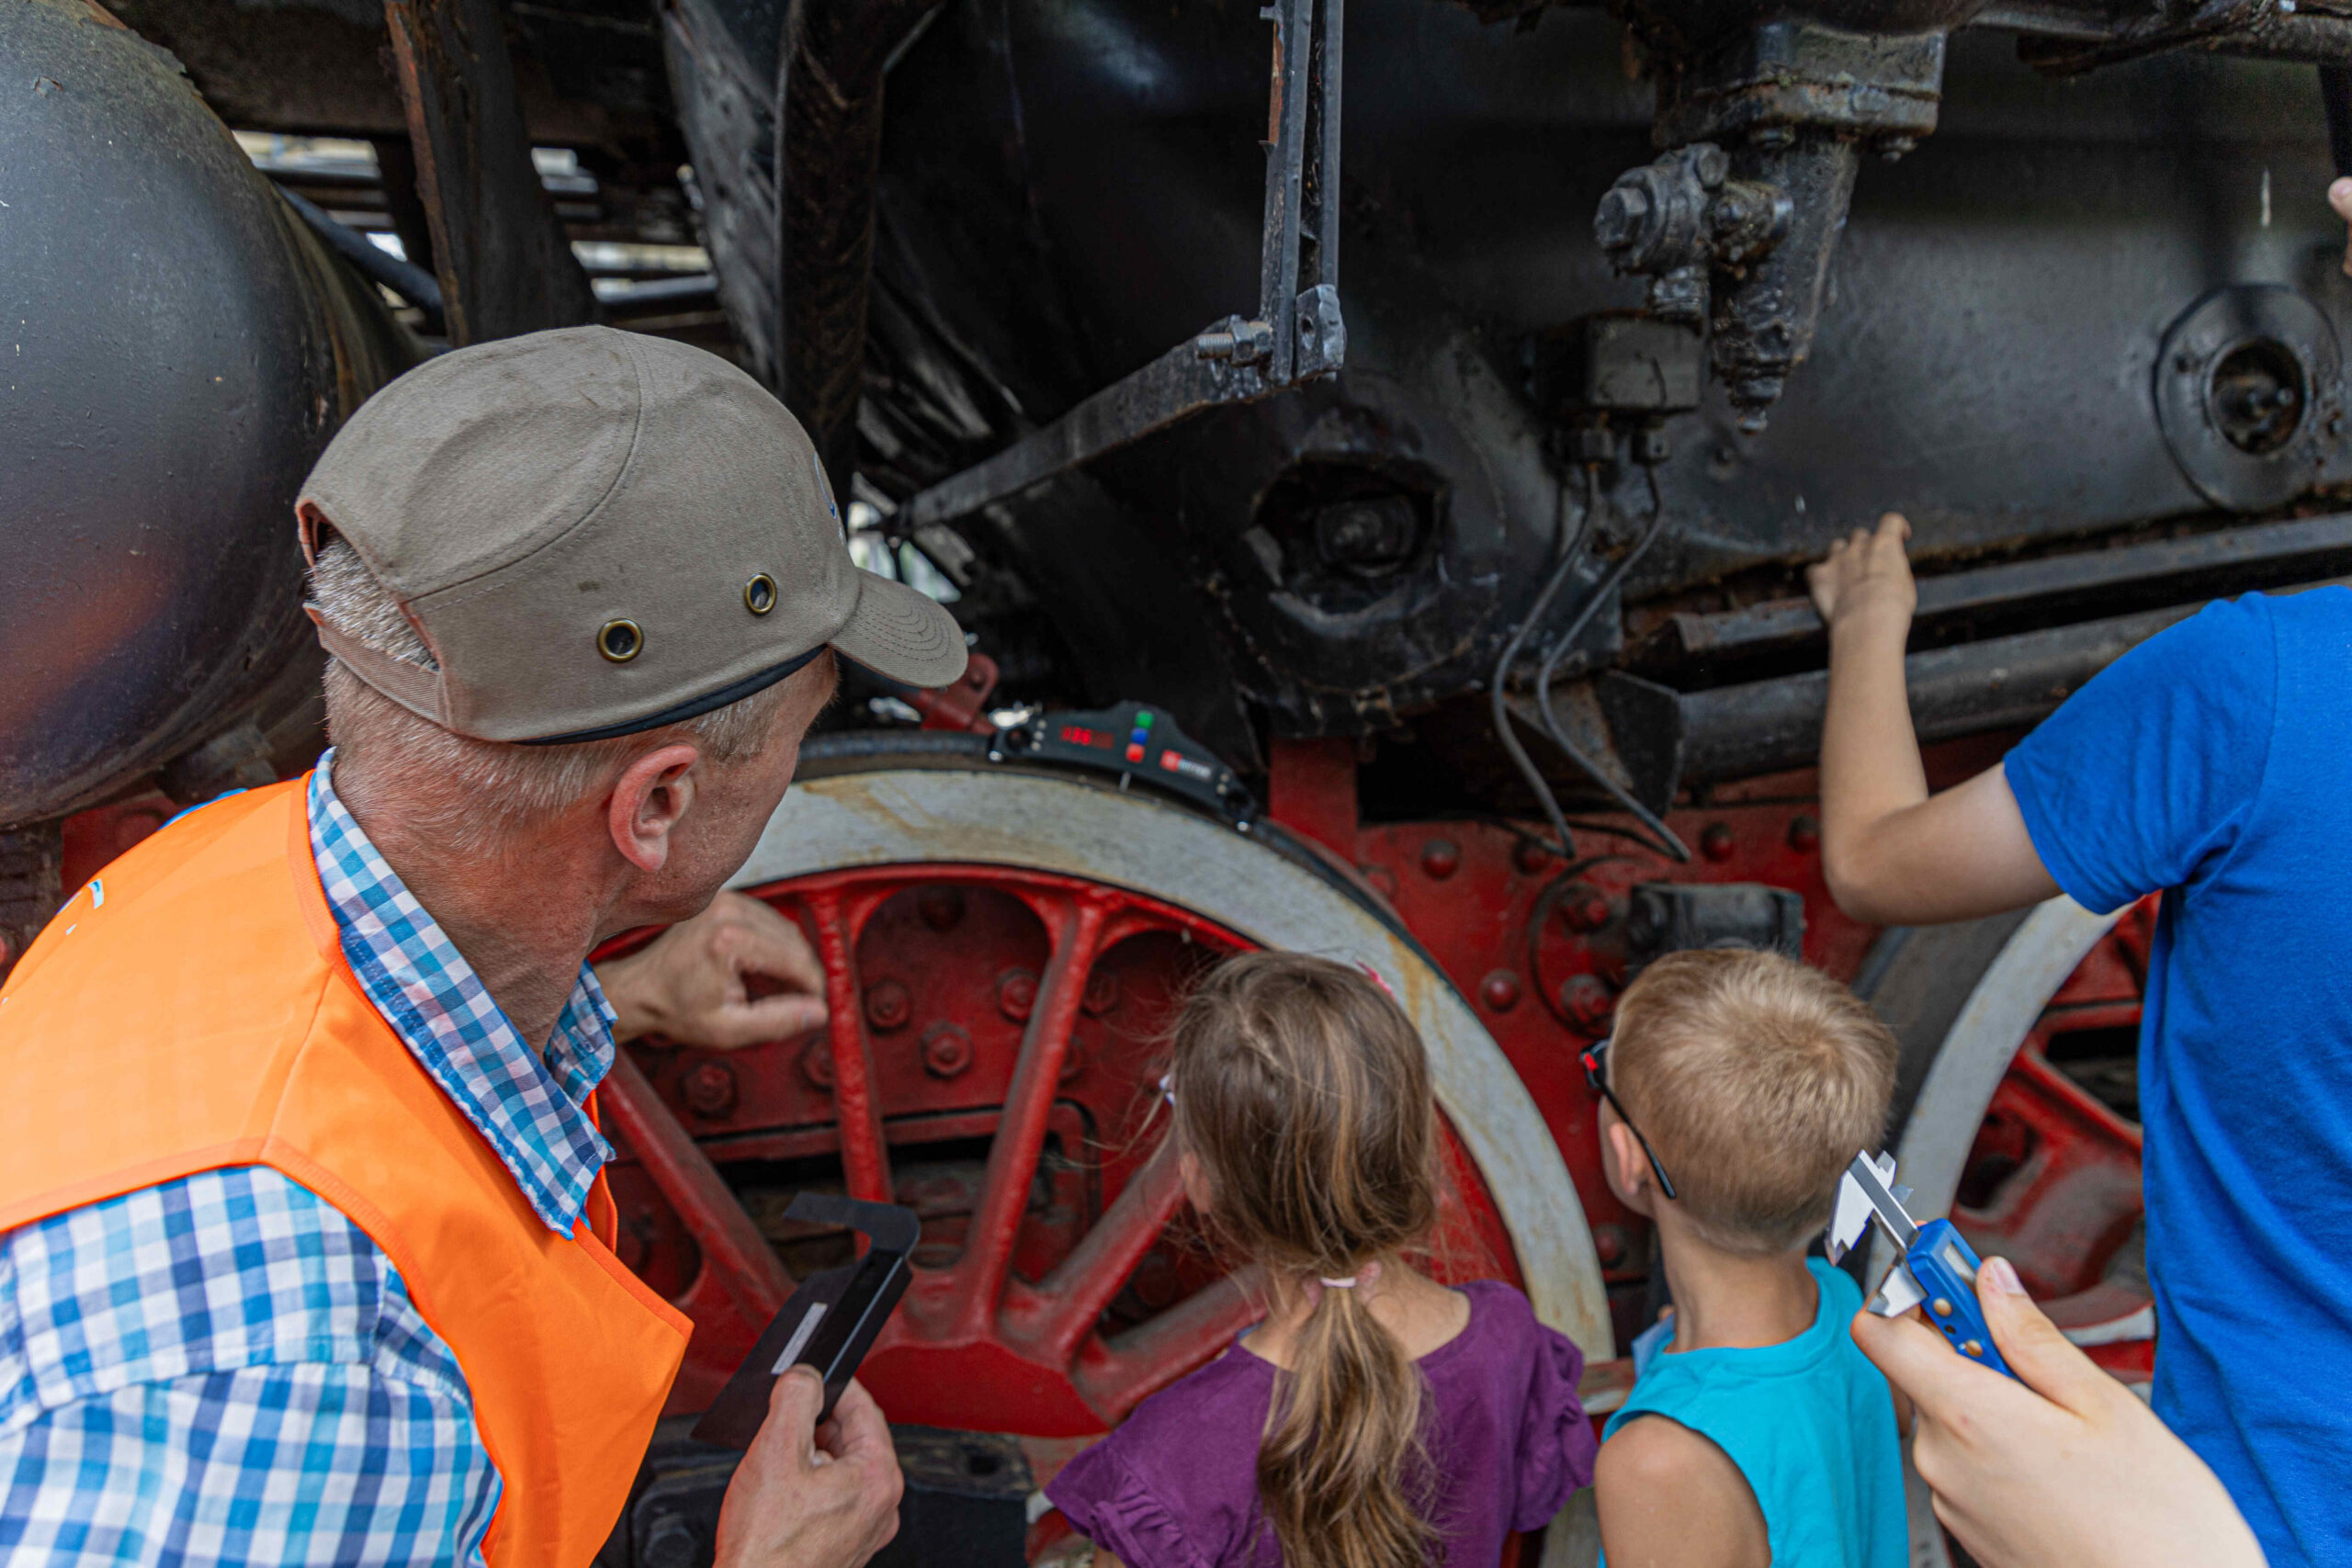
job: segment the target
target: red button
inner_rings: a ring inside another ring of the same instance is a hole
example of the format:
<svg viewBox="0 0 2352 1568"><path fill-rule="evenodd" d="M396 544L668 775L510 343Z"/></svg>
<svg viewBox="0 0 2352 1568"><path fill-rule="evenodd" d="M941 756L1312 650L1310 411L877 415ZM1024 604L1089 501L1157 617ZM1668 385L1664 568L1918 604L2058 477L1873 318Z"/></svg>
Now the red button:
<svg viewBox="0 0 2352 1568"><path fill-rule="evenodd" d="M1130 743L1125 750L1125 760L1131 762L1141 762L1145 757L1145 748L1139 744Z"/></svg>

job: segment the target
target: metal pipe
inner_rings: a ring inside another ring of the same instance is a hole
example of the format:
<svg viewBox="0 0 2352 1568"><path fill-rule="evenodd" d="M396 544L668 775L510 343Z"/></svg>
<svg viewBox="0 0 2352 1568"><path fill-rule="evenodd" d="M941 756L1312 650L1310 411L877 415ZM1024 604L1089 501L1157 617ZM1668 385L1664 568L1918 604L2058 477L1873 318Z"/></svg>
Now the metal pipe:
<svg viewBox="0 0 2352 1568"><path fill-rule="evenodd" d="M2036 722L2130 649L2202 607L2189 604L1917 654L1905 661L1913 722L1922 743ZM1686 694L1679 703L1683 727L1682 780L1688 782L1746 776L1813 764L1817 757L1827 689L1826 671Z"/></svg>
<svg viewBox="0 0 2352 1568"><path fill-rule="evenodd" d="M381 285L425 313L427 330L436 334L443 330L443 296L437 280L432 274L381 249L361 234L340 222L280 182L277 186L279 194L328 246L372 283Z"/></svg>

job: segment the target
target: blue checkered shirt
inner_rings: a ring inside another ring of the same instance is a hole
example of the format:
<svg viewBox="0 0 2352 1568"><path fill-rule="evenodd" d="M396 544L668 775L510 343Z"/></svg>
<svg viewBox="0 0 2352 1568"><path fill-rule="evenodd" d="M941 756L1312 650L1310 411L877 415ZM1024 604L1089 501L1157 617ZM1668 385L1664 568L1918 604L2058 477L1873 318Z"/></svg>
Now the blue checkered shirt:
<svg viewBox="0 0 2352 1568"><path fill-rule="evenodd" d="M266 1166L211 1170L53 1216L0 1236L0 1556L12 1564L67 1562L334 1564L477 1563L502 1484L475 1427L470 1393L453 1352L419 1314L399 1273L366 1234L328 1202ZM354 974L408 1048L492 1145L548 1226L568 1236L609 1149L582 1108L613 1060L612 1012L584 965L543 1059L508 1023L472 969L383 860L333 791L331 750L313 774L307 801L313 854Z"/></svg>

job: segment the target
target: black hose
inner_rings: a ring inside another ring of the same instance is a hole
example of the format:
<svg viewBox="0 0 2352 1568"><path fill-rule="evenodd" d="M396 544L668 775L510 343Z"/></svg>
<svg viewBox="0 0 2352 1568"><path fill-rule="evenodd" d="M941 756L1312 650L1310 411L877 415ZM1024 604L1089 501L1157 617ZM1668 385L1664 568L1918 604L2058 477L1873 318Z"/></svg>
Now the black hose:
<svg viewBox="0 0 2352 1568"><path fill-rule="evenodd" d="M1580 558L1600 503L1596 471L1586 468L1586 502L1575 534L1566 541L1557 561L1527 613L1500 652L1488 684L1491 721L1495 734L1521 777L1534 794L1558 840L1543 847L1567 862L1576 860L1573 837L1555 796L1515 735L1505 699L1506 684L1510 669L1526 640ZM1566 484L1560 486L1560 505L1566 507ZM1556 518L1555 534L1561 530L1566 519Z"/></svg>
<svg viewBox="0 0 2352 1568"><path fill-rule="evenodd" d="M390 254L290 189L278 186L280 195L329 247L351 264L368 280L388 288L424 313L428 332L437 333L443 330L443 297L437 278L421 267Z"/></svg>

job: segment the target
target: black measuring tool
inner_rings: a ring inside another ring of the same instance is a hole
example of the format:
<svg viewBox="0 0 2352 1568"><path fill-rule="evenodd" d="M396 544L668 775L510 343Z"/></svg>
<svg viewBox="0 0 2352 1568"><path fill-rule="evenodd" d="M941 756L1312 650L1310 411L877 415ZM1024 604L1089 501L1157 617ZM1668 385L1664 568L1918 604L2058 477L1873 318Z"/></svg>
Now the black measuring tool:
<svg viewBox="0 0 2352 1568"><path fill-rule="evenodd" d="M855 1263L816 1273L802 1280L690 1435L696 1441L748 1450L764 1420L775 1379L794 1364L809 1366L823 1379L825 1394L819 1423L827 1418L905 1291L910 1276L910 1256L921 1235L918 1218L910 1208L804 1191L795 1197L785 1217L807 1223L842 1224L865 1235L872 1245Z"/></svg>

